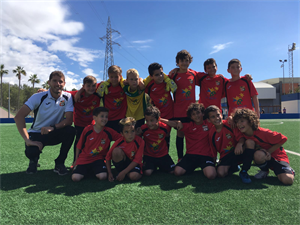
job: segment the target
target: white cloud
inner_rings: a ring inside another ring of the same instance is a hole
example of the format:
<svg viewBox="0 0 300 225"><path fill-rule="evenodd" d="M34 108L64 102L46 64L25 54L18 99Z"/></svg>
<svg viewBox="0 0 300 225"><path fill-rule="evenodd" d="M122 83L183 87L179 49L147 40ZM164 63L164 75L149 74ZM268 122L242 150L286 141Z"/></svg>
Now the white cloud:
<svg viewBox="0 0 300 225"><path fill-rule="evenodd" d="M213 47L214 50L208 54L211 54L216 53L226 48L234 42L228 42L224 44L218 44L213 46Z"/></svg>
<svg viewBox="0 0 300 225"><path fill-rule="evenodd" d="M148 42L153 42L153 39L147 39L145 40L140 40L132 41L132 43L141 44L150 43Z"/></svg>
<svg viewBox="0 0 300 225"><path fill-rule="evenodd" d="M1 2L1 24L2 28L0 31L1 48L0 55L1 61L9 71L8 75L3 76L3 82L10 82L18 85L18 80L12 70L19 66L23 66L27 73L26 77L22 76L20 83L30 85L28 79L31 74L37 74L41 82L38 86L47 81L51 72L55 70L66 71L66 85L67 89L75 87L76 88L81 87L81 81L78 75L66 68L67 65L77 64L62 61L63 59L59 53L63 53L69 58L81 66L86 67L97 58L104 56L103 51L99 51L82 48L74 45L79 45L80 38L74 36L80 34L84 29L83 23L74 21L68 19L69 13L69 9L59 0L45 1L9 1Z"/></svg>

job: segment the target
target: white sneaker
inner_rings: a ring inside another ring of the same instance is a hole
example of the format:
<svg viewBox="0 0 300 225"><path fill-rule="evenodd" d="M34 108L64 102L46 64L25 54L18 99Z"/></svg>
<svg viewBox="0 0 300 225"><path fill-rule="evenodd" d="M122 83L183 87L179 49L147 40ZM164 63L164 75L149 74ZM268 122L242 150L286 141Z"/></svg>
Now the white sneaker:
<svg viewBox="0 0 300 225"><path fill-rule="evenodd" d="M257 179L262 179L267 177L269 172L270 171L263 171L261 170L253 177Z"/></svg>

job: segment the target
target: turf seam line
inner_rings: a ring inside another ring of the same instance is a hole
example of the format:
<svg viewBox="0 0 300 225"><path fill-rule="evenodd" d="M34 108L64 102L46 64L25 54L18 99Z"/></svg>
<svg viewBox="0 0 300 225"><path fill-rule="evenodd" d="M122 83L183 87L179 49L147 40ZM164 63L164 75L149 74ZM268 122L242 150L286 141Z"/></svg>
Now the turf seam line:
<svg viewBox="0 0 300 225"><path fill-rule="evenodd" d="M292 154L299 156L300 156L300 154L289 150L285 149L286 152Z"/></svg>

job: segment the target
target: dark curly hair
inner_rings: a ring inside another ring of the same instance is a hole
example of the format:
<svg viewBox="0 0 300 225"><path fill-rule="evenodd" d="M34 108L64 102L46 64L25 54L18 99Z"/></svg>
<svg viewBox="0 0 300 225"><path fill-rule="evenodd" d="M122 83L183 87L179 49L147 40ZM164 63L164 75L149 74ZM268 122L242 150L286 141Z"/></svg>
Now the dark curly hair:
<svg viewBox="0 0 300 225"><path fill-rule="evenodd" d="M207 59L204 63L204 71L206 71L206 66L210 65L211 64L215 64L217 66L216 60L212 58Z"/></svg>
<svg viewBox="0 0 300 225"><path fill-rule="evenodd" d="M179 62L179 60L181 60L188 59L189 61L189 63L191 63L193 59L193 58L190 53L186 50L182 50L178 52L176 56L176 64L180 63Z"/></svg>
<svg viewBox="0 0 300 225"><path fill-rule="evenodd" d="M145 111L145 113L144 111L145 116L151 116L158 120L160 116L160 111L157 107L153 106L148 106Z"/></svg>
<svg viewBox="0 0 300 225"><path fill-rule="evenodd" d="M248 121L250 125L253 130L258 130L260 123L259 119L256 113L252 110L245 108L238 108L231 114L234 123L237 124L238 120L243 118L244 119L248 120Z"/></svg>
<svg viewBox="0 0 300 225"><path fill-rule="evenodd" d="M199 109L202 113L203 114L204 114L205 108L203 104L202 103L194 102L196 103L192 103L188 106L187 113L187 117L190 118L191 118L192 112L194 111L198 111Z"/></svg>

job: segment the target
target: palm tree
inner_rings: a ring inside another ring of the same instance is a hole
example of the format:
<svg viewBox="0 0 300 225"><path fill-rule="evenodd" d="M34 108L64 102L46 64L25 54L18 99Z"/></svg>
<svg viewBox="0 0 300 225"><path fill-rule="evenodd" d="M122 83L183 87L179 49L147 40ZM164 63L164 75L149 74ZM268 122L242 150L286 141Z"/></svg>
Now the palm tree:
<svg viewBox="0 0 300 225"><path fill-rule="evenodd" d="M48 90L50 86L49 87L48 81L46 81L42 84L42 88L47 89Z"/></svg>
<svg viewBox="0 0 300 225"><path fill-rule="evenodd" d="M1 64L0 72L1 78L1 107L3 104L2 100L3 102L3 93L2 82L2 78L4 74L8 74L8 70L4 70L4 64Z"/></svg>
<svg viewBox="0 0 300 225"><path fill-rule="evenodd" d="M33 93L34 91L34 85L35 83L39 84L40 83L40 79L38 79L37 74L32 74L28 80L28 81L32 83L33 87Z"/></svg>
<svg viewBox="0 0 300 225"><path fill-rule="evenodd" d="M19 66L17 66L17 68L13 70L13 73L16 73L17 78L18 76L19 82L19 88L18 97L18 101L17 110L19 110L20 101L19 103L20 98L21 82L21 75L22 75L26 76L26 72L23 67Z"/></svg>

